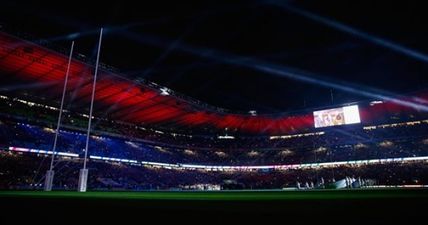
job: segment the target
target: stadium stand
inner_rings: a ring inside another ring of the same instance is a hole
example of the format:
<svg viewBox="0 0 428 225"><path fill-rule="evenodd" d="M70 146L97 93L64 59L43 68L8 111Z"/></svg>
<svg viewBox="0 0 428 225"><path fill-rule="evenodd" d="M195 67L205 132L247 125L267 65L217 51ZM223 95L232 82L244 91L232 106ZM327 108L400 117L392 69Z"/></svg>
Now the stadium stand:
<svg viewBox="0 0 428 225"><path fill-rule="evenodd" d="M313 109L285 114L271 115L244 114L213 107L148 81L132 81L103 66L96 92L96 112L88 149L91 168L89 187L93 189L110 188L131 190L200 188L205 189L233 188L266 189L290 187L321 188L338 180L361 184L394 185L406 185L423 184L426 178L423 173L428 156L428 116L422 109L428 91L422 91L390 101L366 101L351 104L358 104L361 122L352 125L314 128ZM2 157L2 188L40 188L47 166L47 157L51 155L55 131L54 127L58 114L57 98L61 88L57 85L64 79L64 64L68 61L64 55L6 33L0 32L1 53L0 72L7 73L15 71L13 80L0 77L7 84L26 83L55 83L47 92L0 94L0 146ZM93 66L82 61L72 60L69 91L75 99L64 112L57 148L58 159L55 189L75 188L79 165L84 154L87 122L89 116L85 114L91 80L88 75ZM422 172L404 173L412 170Z"/></svg>
<svg viewBox="0 0 428 225"><path fill-rule="evenodd" d="M426 166L424 157L428 155L428 119L368 126L359 125L350 127L318 130L308 133L273 136L250 136L234 139L220 139L215 136L197 136L173 135L119 123L106 132L103 126L111 126L108 121L96 127L90 142L89 153L91 157L89 187L93 190L128 190L239 189L323 188L338 180L350 178L378 185L420 185L426 183ZM3 96L1 100L2 113L0 117L0 138L2 178L1 188L22 189L41 189L44 177L43 171L47 170L49 153L52 147L54 132L52 128L54 120L45 116L51 114L53 119L57 110L40 104L34 105ZM55 185L56 189L76 189L78 172L84 147L85 134L76 119L66 119L64 127L60 132L58 147L60 158L55 166L58 170ZM309 167L289 168L263 168L263 165L304 165L313 164ZM217 168L182 167L186 164L212 166ZM321 167L322 163L333 163L332 166ZM343 165L338 162L358 162ZM262 166L253 170L249 166ZM379 160L385 160L374 163L367 162ZM228 169L217 167L232 166ZM16 114L8 113L14 110Z"/></svg>

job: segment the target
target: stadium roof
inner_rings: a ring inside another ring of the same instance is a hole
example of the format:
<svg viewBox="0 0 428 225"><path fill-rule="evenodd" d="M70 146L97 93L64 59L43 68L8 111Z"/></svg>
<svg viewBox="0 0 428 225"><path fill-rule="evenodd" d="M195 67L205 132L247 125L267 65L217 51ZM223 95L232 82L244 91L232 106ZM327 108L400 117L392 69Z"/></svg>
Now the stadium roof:
<svg viewBox="0 0 428 225"><path fill-rule="evenodd" d="M282 134L313 127L313 117L311 112L302 113L293 116L236 114L209 107L196 101L186 99L176 95L168 89L149 82L141 83L127 79L107 70L100 70L97 82L95 100L95 115L136 124L149 125L176 130L187 128L187 131L195 128L202 129L226 132ZM67 56L35 44L4 33L0 33L0 69L2 73L1 80L4 85L3 91L11 91L25 89L27 93L44 97L47 102L54 102L60 99L67 63ZM67 95L74 108L87 108L91 96L93 77L93 66L74 59L71 64ZM415 105L428 108L426 105L426 93L422 93L425 102L420 103L421 99L400 99L406 103L410 103L414 105L404 105L399 102L387 103L369 108L364 108L361 112L362 116L366 121L379 114L383 114L387 111L399 111L411 108Z"/></svg>
<svg viewBox="0 0 428 225"><path fill-rule="evenodd" d="M427 34L423 28L428 15L424 11L425 7L417 3L369 1L266 1L200 1L187 3L180 1L174 3L159 1L140 2L122 1L106 4L75 2L71 4L46 2L3 1L0 10L0 22L5 27L28 33L68 49L71 39L76 39L76 50L92 60L96 46L98 27L120 28L108 31L104 38L101 60L106 64L117 68L130 79L144 78L217 107L245 112L254 110L258 113L276 113L332 105L330 90L333 90L334 104L339 104L367 99L367 96L296 79L292 77L269 73L238 62L247 59L266 62L284 67L287 71L293 69L301 70L338 83L348 82L363 90L371 88L401 94L427 87L428 80L426 74L428 67L426 62L396 48L397 46L411 49L411 53L428 53ZM342 24L368 35L359 35L334 23ZM379 42L390 41L393 45L386 45ZM322 21L327 17L331 21ZM380 38L377 42L372 38Z"/></svg>

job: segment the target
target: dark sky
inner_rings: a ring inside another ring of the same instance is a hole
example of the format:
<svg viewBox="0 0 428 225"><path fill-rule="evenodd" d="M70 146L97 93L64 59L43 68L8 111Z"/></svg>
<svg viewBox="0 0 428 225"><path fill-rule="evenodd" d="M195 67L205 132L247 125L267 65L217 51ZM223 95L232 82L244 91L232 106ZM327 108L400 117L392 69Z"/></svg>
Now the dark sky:
<svg viewBox="0 0 428 225"><path fill-rule="evenodd" d="M125 75L133 79L140 76L212 105L238 111L256 110L265 113L283 112L332 105L329 88L255 70L251 67L225 62L231 59L251 59L250 62L259 61L313 74L319 79L356 85L362 92L369 88L401 94L428 88L428 62L398 52L365 39L333 28L291 12L280 5L288 5L350 26L364 32L399 44L428 55L428 32L427 28L428 16L422 3L404 1L397 3L374 1L201 1L193 3L153 1L138 4L121 1L101 5L75 2L68 6L67 2L47 3L3 1L0 10L0 22L5 29L25 32L35 37L52 40L56 45L66 48L70 41L60 37L74 33L84 34L100 27L114 27L123 29L109 30L104 37L101 59L104 63L116 67ZM97 33L77 38L77 51L90 57L96 47ZM361 95L333 89L334 105L367 99ZM201 57L202 53L216 57Z"/></svg>

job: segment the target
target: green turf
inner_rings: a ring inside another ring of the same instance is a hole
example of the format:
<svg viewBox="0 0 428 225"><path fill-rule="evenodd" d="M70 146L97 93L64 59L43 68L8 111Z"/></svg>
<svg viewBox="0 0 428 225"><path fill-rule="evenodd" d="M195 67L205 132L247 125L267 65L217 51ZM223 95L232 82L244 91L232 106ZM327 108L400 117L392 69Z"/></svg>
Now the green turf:
<svg viewBox="0 0 428 225"><path fill-rule="evenodd" d="M0 198L10 197L51 198L78 198L101 199L131 199L170 200L211 200L234 201L284 200L323 200L346 199L374 199L397 198L419 198L428 199L428 189L381 189L379 190L327 190L305 191L222 191L212 192L184 191L180 192L178 191L166 192L162 191L142 192L91 192L81 193L70 191L54 191L50 192L36 191L0 191Z"/></svg>

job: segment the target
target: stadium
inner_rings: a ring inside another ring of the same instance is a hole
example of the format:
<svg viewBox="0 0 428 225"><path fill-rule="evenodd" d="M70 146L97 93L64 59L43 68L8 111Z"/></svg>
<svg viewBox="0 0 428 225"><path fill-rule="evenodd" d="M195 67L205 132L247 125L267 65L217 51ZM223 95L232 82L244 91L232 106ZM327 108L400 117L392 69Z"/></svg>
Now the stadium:
<svg viewBox="0 0 428 225"><path fill-rule="evenodd" d="M35 216L47 211L59 219L74 213L108 221L109 212L119 220L138 217L162 219L162 215L171 215L164 220L194 222L209 218L218 222L244 222L259 218L300 222L335 222L343 218L352 224L420 221L428 196L428 49L423 24L428 18L416 4L386 5L382 3L289 1L213 1L165 6L161 3L138 5L124 2L107 5L70 6L66 9L54 4L6 1L0 11L0 202L2 212L23 211ZM95 211L105 214L104 218L95 217Z"/></svg>

